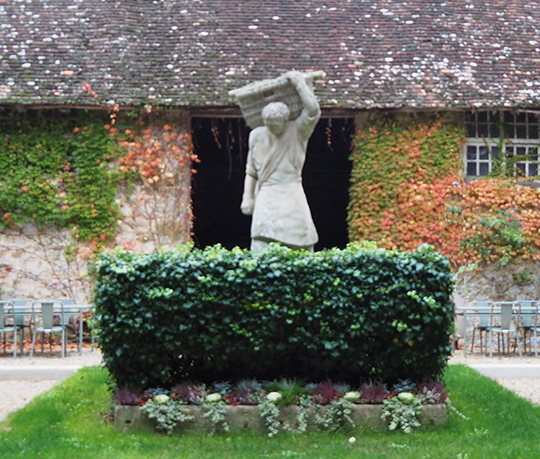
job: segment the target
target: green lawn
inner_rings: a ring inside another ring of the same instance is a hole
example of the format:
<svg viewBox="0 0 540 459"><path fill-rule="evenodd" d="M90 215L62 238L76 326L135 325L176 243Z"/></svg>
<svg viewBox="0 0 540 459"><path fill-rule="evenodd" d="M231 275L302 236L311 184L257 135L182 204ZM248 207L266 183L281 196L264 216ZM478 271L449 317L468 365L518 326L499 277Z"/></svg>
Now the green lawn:
<svg viewBox="0 0 540 459"><path fill-rule="evenodd" d="M28 406L9 417L0 428L0 458L41 458L45 459L66 458L130 458L191 458L196 459L209 458L340 458L398 458L402 459L441 458L463 459L498 458L540 458L540 409L521 399L489 379L464 366L450 366L446 372L446 381L454 406L470 419L465 420L450 411L447 427L421 430L412 434L366 431L356 435L357 442L351 446L348 442L349 434L281 434L273 438L254 434L206 436L194 434L176 437L145 433L128 434L116 432L110 420L110 394L105 382L108 376L106 370L97 367L85 368L49 392L38 397Z"/></svg>

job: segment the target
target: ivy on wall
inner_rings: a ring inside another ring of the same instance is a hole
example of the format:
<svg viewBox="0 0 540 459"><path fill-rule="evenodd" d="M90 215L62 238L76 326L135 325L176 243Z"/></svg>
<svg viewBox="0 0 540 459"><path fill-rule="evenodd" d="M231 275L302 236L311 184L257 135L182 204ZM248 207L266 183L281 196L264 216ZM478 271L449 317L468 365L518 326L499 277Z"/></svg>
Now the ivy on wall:
<svg viewBox="0 0 540 459"><path fill-rule="evenodd" d="M513 179L501 178L488 178L473 181L463 189L461 198L464 230L461 245L462 256L468 263L483 262L490 263L500 261L503 265L509 263L512 259L517 257L527 260L540 261L540 195L537 188L526 186Z"/></svg>
<svg viewBox="0 0 540 459"><path fill-rule="evenodd" d="M190 201L191 164L195 159L185 114L178 113L150 115L150 111L123 113L118 124L119 106L111 112L55 111L0 111L0 220L0 249L4 258L0 275L1 293L24 297L30 289L54 290L54 295L91 299L92 277L86 262L106 247L119 244L130 250L140 243L139 249L149 251L190 241L192 217Z"/></svg>
<svg viewBox="0 0 540 459"><path fill-rule="evenodd" d="M92 114L73 111L69 113L28 111L24 113L4 112L0 125L3 153L0 157L0 230L10 227L19 227L26 221L35 222L38 226L52 225L70 230L75 240L91 242L93 250L83 252L88 255L109 241L113 240L122 217L117 200L120 187L129 194L134 185L142 186L132 205L135 212L150 220L151 231L156 235L156 248L164 242L158 236L168 232L184 234L185 243L189 240L192 216L189 201L192 162L197 160L192 148L191 135L168 124L156 125L140 131L129 129L126 125L135 124L137 120L123 117L122 127L116 123L116 112L109 116L104 113Z"/></svg>
<svg viewBox="0 0 540 459"><path fill-rule="evenodd" d="M173 244L184 243L190 241L193 217L191 205L191 175L196 172L192 167L193 163L199 161L193 150L192 137L189 132L173 128L169 123L162 126L148 127L141 132L126 128L120 138L119 144L128 153L118 159L120 172L131 178L129 182L138 184L139 192L131 195L125 200L131 204L135 215L147 223L148 231L147 236L155 249Z"/></svg>
<svg viewBox="0 0 540 459"><path fill-rule="evenodd" d="M425 115L417 116L401 114L358 126L352 158L353 164L348 222L350 241L375 240L383 247L390 248L394 246L404 250L413 250L426 242L450 258L455 268L465 264L501 262L504 266L516 257L540 262L540 194L536 188L525 186L516 179L501 176L475 180L465 184L463 177L461 154L464 138L462 121L458 118Z"/></svg>
<svg viewBox="0 0 540 459"><path fill-rule="evenodd" d="M449 218L446 201L454 188L463 186L460 153L464 134L453 119L437 116L400 114L395 116L381 119L358 126L352 156L353 168L351 176L350 201L348 212L349 236L351 241L367 239L377 241L382 247L391 248L395 246L403 250L413 250L425 243L431 244L444 254L453 258L460 249L461 233L461 221Z"/></svg>
<svg viewBox="0 0 540 459"><path fill-rule="evenodd" d="M3 144L0 159L0 230L12 225L21 225L30 219L39 225L52 224L71 230L75 239L104 242L110 239L115 235L119 211L115 198L119 176L109 163L121 154L117 144L104 127L104 121L97 116L84 116L54 112L29 112L21 114L5 111L0 126L0 138Z"/></svg>

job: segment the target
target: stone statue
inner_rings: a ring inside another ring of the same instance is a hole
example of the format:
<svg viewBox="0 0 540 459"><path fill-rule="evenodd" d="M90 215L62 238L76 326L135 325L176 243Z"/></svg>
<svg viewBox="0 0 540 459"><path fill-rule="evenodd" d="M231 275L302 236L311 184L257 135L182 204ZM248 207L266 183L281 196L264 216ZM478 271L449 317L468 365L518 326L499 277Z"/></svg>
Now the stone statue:
<svg viewBox="0 0 540 459"><path fill-rule="evenodd" d="M249 134L249 149L241 210L245 215L252 215L251 236L251 251L265 251L269 242L279 242L291 248L313 251L318 236L302 184L302 170L304 165L308 141L321 114L319 104L311 86L305 79L311 76L293 70L284 75L296 89L303 106L299 116L291 121L289 108L284 102L271 102L262 109L263 126L257 127Z"/></svg>

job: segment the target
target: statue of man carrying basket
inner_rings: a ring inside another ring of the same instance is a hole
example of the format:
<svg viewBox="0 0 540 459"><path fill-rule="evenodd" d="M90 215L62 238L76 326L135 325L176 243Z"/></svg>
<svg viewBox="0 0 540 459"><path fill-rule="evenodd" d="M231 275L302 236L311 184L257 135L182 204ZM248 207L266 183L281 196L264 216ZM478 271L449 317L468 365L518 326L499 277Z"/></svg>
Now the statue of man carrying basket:
<svg viewBox="0 0 540 459"><path fill-rule="evenodd" d="M296 105L294 114L286 101L271 102L264 106L260 114L263 124L252 130L249 137L249 149L241 210L245 215L252 215L251 236L251 251L265 251L269 242L279 242L288 247L313 251L318 236L302 184L302 170L305 162L307 143L320 117L321 111L316 97L311 86L311 78L321 74L306 74L292 70L279 78L294 90L296 100L291 105ZM240 100L239 94L234 95Z"/></svg>

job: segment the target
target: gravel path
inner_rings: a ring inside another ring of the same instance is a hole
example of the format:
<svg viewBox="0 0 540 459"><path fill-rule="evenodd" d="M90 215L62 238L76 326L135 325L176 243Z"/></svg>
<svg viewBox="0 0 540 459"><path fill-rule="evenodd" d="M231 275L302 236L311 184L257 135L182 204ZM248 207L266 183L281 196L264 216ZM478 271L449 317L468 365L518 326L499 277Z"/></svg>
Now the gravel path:
<svg viewBox="0 0 540 459"><path fill-rule="evenodd" d="M61 381L59 380L0 380L0 423L6 418L8 414L21 408L31 401L33 397L49 390ZM101 361L101 353L96 350L92 352L86 348L81 357L74 351L70 351L67 357L62 359L55 353L47 353L42 357L38 354L31 360L25 355L14 360L10 355L0 354L0 374L9 367L21 367L30 368L72 366L86 366L99 365ZM540 365L540 359L525 357L521 359L517 356L489 358L478 354L470 354L464 359L462 351L457 351L448 362L452 364L464 364L472 366L479 364L514 365ZM498 383L540 406L540 379L497 379Z"/></svg>
<svg viewBox="0 0 540 459"><path fill-rule="evenodd" d="M9 372L13 367L30 368L36 369L66 366L66 367L75 366L80 367L98 365L101 363L101 352L98 350L91 351L84 348L82 357L75 351L69 351L67 355L64 359L60 358L59 353L51 353L45 352L43 358L39 353L30 360L27 353L24 356L13 359L11 354L0 354L0 374L3 377L9 377ZM6 418L9 413L16 411L24 406L28 403L36 396L49 390L61 381L59 380L28 380L0 379L0 423Z"/></svg>

